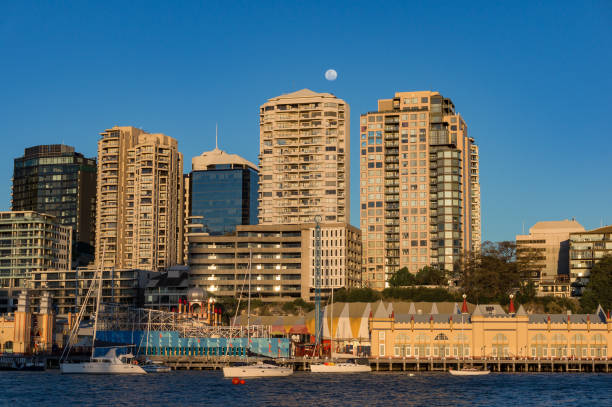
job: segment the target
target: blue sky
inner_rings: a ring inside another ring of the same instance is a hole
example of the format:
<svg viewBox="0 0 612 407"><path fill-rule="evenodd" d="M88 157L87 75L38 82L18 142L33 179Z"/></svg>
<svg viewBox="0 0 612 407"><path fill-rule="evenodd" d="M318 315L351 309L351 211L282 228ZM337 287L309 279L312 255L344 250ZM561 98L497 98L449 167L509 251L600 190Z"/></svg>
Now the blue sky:
<svg viewBox="0 0 612 407"><path fill-rule="evenodd" d="M435 90L452 99L480 147L483 239L507 241L539 220L556 220L574 217L588 229L612 223L612 126L610 122L612 102L612 2L443 2L388 1L382 2L273 2L111 2L0 2L0 113L3 144L0 153L0 172L5 181L0 192L0 209L9 209L13 158L21 155L26 146L63 142L90 156L94 156L99 132L114 125L133 125L151 132L162 132L177 139L189 167L192 156L213 148L215 123L219 123L220 147L257 163L258 141L258 107L270 97L304 88L333 93L349 103L351 110L351 222L358 225L358 114L376 109L378 99L392 97L396 91ZM328 83L322 74L328 67L338 70L338 80Z"/></svg>

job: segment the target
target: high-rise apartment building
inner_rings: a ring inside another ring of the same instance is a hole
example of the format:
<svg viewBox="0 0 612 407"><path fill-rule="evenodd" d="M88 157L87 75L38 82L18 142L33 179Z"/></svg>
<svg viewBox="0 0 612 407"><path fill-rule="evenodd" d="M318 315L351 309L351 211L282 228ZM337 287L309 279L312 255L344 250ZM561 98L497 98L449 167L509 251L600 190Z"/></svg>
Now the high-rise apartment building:
<svg viewBox="0 0 612 407"><path fill-rule="evenodd" d="M559 221L546 221L538 222L529 229L529 235L516 235L517 257L524 262L523 271L534 284L539 295L569 296L569 251L570 247L569 240L570 233L584 232L584 228L576 220L566 220Z"/></svg>
<svg viewBox="0 0 612 407"><path fill-rule="evenodd" d="M96 264L100 264L104 253L103 268L160 270L182 262L183 256L183 159L176 140L163 134L150 134L135 127L114 127L103 132L98 143L98 170L96 236Z"/></svg>
<svg viewBox="0 0 612 407"><path fill-rule="evenodd" d="M72 228L61 225L55 217L30 211L7 211L0 213L0 313L11 311L17 295L23 290L29 288L29 283L33 274L41 270L54 269L70 270L70 265L72 242Z"/></svg>
<svg viewBox="0 0 612 407"><path fill-rule="evenodd" d="M197 224L202 225L201 230L215 236L234 232L237 225L252 225L257 224L258 187L258 169L254 164L235 154L229 154L216 148L192 159L192 171L189 176L189 183L188 194L190 230Z"/></svg>
<svg viewBox="0 0 612 407"><path fill-rule="evenodd" d="M478 152L473 139L468 137L467 126L462 116L456 112L453 102L436 92L422 91L418 92L398 92L393 99L378 100L378 110L360 116L360 193L364 278L372 288L382 289L390 276L404 266L414 273L425 266L433 266L448 270L464 251L474 249L480 238L480 210Z"/></svg>
<svg viewBox="0 0 612 407"><path fill-rule="evenodd" d="M608 225L600 228L582 232L571 233L569 238L570 244L570 280L572 287L572 294L577 296L582 295L584 289L588 283L592 267L605 256L612 256L612 225Z"/></svg>
<svg viewBox="0 0 612 407"><path fill-rule="evenodd" d="M313 221L314 215L321 215L323 221L348 223L350 206L349 197L350 153L349 108L348 104L329 93L317 93L306 89L272 98L260 107L260 143L259 224L300 224Z"/></svg>
<svg viewBox="0 0 612 407"><path fill-rule="evenodd" d="M73 232L73 242L77 244L86 244L93 250L95 235L96 158L87 158L75 151L74 147L63 145L40 145L25 149L24 156L14 159L14 168L12 190L12 211L33 211L54 216L60 224L71 227Z"/></svg>

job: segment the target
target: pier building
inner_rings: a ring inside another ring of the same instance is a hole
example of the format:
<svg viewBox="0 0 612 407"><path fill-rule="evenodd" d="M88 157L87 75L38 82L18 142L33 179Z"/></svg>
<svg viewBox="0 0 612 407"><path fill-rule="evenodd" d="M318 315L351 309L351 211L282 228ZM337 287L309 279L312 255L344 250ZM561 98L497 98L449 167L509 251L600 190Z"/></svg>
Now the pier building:
<svg viewBox="0 0 612 407"><path fill-rule="evenodd" d="M372 344L372 357L383 358L416 358L427 359L494 358L593 359L608 359L608 349L612 343L612 322L609 315L600 307L592 314L527 314L521 305L515 312L512 302L508 314L498 305L478 305L469 310L466 304L450 313L420 313L413 307L403 313L391 304L377 303L369 321Z"/></svg>

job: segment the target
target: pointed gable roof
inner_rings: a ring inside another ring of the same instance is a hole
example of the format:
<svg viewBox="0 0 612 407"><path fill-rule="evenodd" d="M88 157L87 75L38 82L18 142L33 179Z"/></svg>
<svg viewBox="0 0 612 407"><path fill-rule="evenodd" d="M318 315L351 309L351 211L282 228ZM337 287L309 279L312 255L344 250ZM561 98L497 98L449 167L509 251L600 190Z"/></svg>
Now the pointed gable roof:
<svg viewBox="0 0 612 407"><path fill-rule="evenodd" d="M527 314L522 304L521 304L516 314L518 316L526 316Z"/></svg>
<svg viewBox="0 0 612 407"><path fill-rule="evenodd" d="M376 318L387 318L389 313L386 308L382 300L376 304L376 308L374 314L373 312L373 317Z"/></svg>
<svg viewBox="0 0 612 407"><path fill-rule="evenodd" d="M409 314L416 314L416 310L414 302L412 302L410 303Z"/></svg>
<svg viewBox="0 0 612 407"><path fill-rule="evenodd" d="M437 305L434 301L434 303L432 303L432 305L431 309L430 314L439 314Z"/></svg>

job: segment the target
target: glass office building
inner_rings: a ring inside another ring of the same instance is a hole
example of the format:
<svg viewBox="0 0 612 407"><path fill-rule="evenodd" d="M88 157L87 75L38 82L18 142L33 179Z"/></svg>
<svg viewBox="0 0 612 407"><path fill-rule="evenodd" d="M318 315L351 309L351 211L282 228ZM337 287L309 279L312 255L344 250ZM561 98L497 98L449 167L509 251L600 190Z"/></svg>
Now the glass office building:
<svg viewBox="0 0 612 407"><path fill-rule="evenodd" d="M258 168L248 161L236 155L227 153L216 148L210 152L206 152L192 160L192 169L189 182L189 219L192 232L205 232L211 235L221 235L234 232L237 225L252 225L257 224L258 206ZM202 226L198 228L193 228L197 224Z"/></svg>
<svg viewBox="0 0 612 407"><path fill-rule="evenodd" d="M97 166L95 158L87 158L75 151L74 147L63 145L39 145L25 149L24 156L14 159L14 169L12 191L12 211L33 211L54 216L61 225L72 227L74 244L84 244L93 248L94 240L95 217L96 177Z"/></svg>

